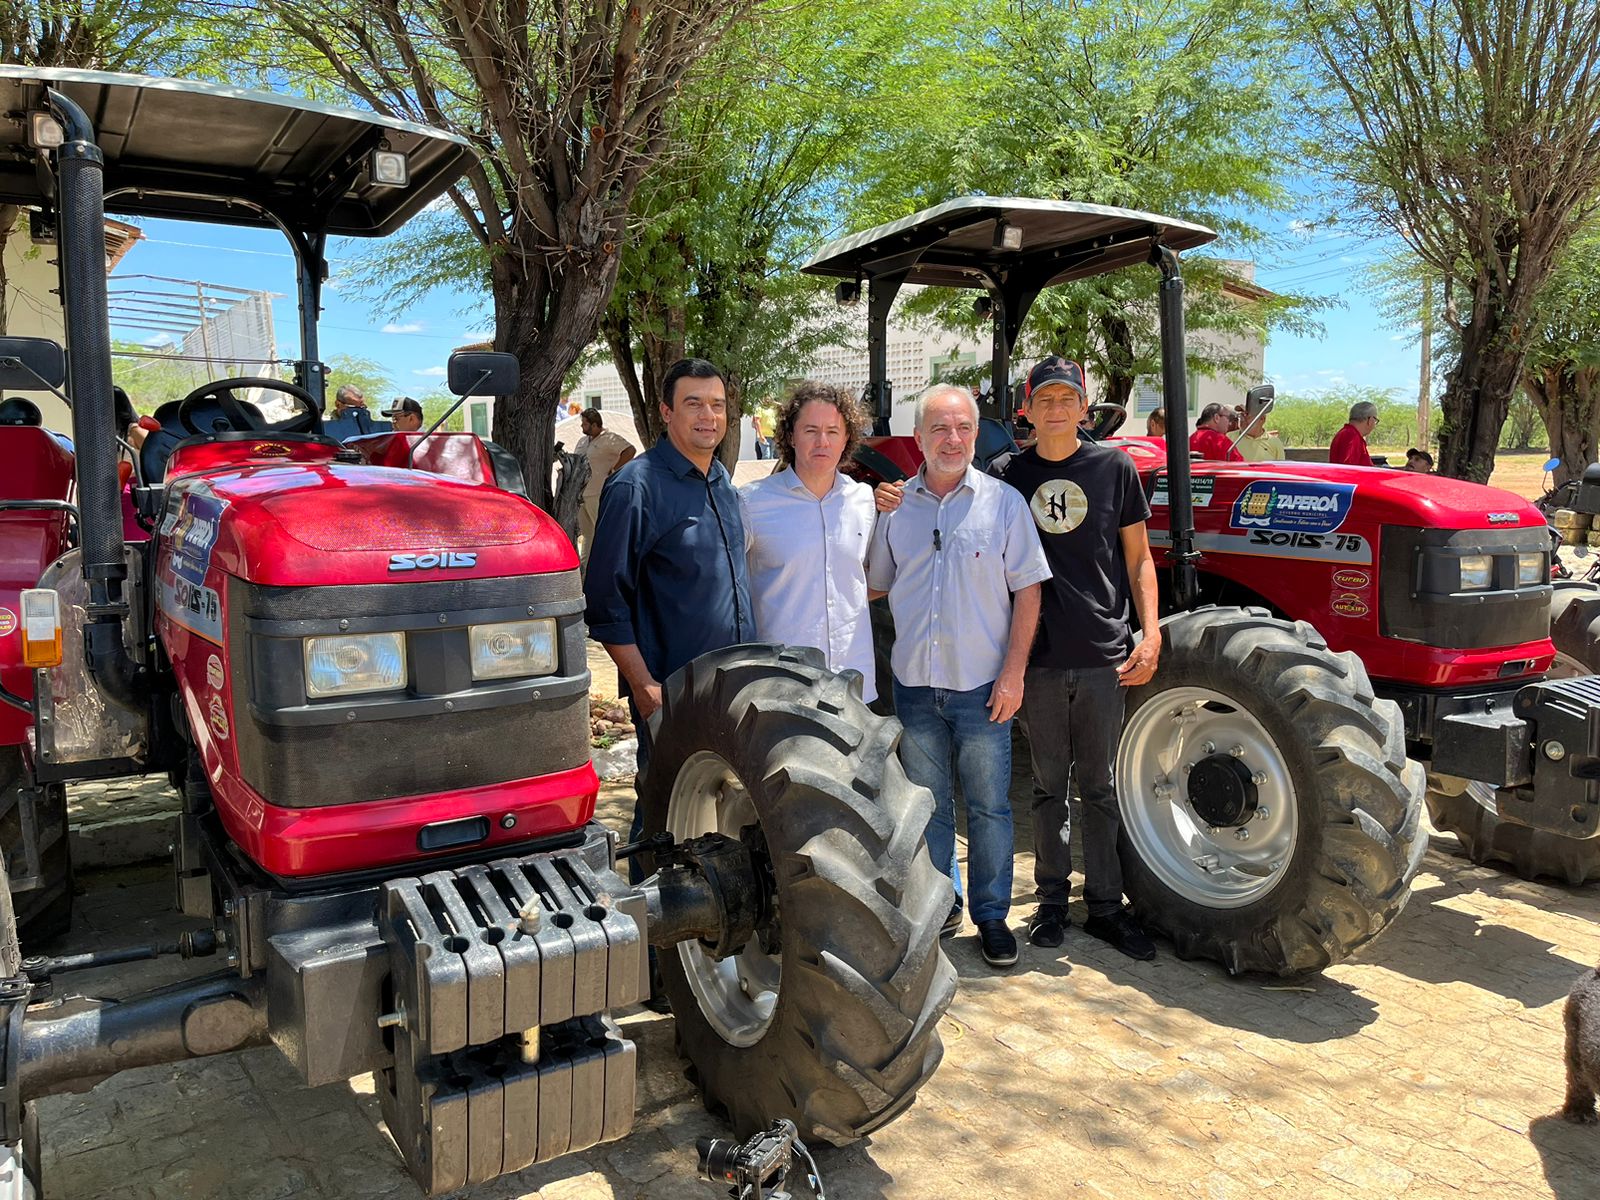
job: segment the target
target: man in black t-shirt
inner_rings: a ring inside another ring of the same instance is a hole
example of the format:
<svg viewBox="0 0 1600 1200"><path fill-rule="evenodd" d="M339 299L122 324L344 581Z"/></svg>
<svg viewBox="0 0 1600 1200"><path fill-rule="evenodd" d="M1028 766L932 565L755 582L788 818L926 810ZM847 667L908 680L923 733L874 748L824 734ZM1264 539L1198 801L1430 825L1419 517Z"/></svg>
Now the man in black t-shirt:
<svg viewBox="0 0 1600 1200"><path fill-rule="evenodd" d="M1064 937L1071 874L1069 776L1075 771L1084 814L1085 931L1137 959L1154 958L1154 946L1123 904L1118 844L1121 823L1112 770L1124 716L1124 688L1147 682L1155 672L1160 647L1155 570L1144 525L1150 512L1131 457L1117 449L1080 440L1078 433L1087 408L1082 368L1069 360L1051 356L1038 364L1029 376L1029 416L1039 436L1036 445L1010 458L1000 475L1028 500L1054 577L1045 583L1041 619L1025 679L1022 710L1031 748L1035 791L1033 819L1039 909L1029 924L1029 938L1036 946L1059 947ZM1136 645L1130 626L1131 609L1136 609L1144 636Z"/></svg>

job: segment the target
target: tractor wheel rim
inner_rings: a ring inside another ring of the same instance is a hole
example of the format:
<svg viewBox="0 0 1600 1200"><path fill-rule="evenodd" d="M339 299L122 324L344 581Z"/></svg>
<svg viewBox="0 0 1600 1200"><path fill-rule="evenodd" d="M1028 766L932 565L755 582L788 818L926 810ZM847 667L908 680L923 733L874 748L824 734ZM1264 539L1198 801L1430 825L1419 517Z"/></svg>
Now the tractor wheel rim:
<svg viewBox="0 0 1600 1200"><path fill-rule="evenodd" d="M729 1045L744 1047L759 1041L770 1025L780 992L781 958L763 952L758 935L740 951L717 962L696 939L679 943L676 949L692 991L705 1019ZM720 833L737 838L744 827L759 823L753 802L733 767L713 751L699 751L688 759L678 773L669 801L666 828L679 843L706 833Z"/></svg>
<svg viewBox="0 0 1600 1200"><path fill-rule="evenodd" d="M1169 888L1186 899L1211 908L1240 908L1268 894L1288 871L1298 839L1298 810L1295 791L1283 754L1266 728L1234 699L1202 686L1164 690L1141 706L1125 726L1117 754L1117 790L1125 831L1143 863ZM1235 757L1250 770L1256 790L1256 809L1239 825L1212 828L1197 814L1188 796L1188 768L1214 753Z"/></svg>

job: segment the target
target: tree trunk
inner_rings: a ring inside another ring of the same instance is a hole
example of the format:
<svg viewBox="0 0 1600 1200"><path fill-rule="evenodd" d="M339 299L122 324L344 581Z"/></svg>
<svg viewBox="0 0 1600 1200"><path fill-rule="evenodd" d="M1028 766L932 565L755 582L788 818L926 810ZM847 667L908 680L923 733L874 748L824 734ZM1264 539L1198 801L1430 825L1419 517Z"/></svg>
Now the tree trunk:
<svg viewBox="0 0 1600 1200"><path fill-rule="evenodd" d="M1552 476L1558 488L1570 479L1581 477L1585 467L1597 460L1597 440L1600 436L1600 368L1564 364L1529 373L1524 387L1543 421L1549 440L1549 453L1562 461Z"/></svg>
<svg viewBox="0 0 1600 1200"><path fill-rule="evenodd" d="M1485 298L1475 298L1472 318L1462 333L1459 357L1447 375L1441 405L1439 474L1486 484L1493 469L1500 434L1513 395L1519 383L1527 351L1512 334L1508 315L1499 304Z"/></svg>
<svg viewBox="0 0 1600 1200"><path fill-rule="evenodd" d="M1119 314L1109 313L1101 318L1102 335L1105 342L1106 377L1103 394L1095 402L1113 404L1127 408L1133 391L1135 355L1132 332L1126 319Z"/></svg>
<svg viewBox="0 0 1600 1200"><path fill-rule="evenodd" d="M591 466L586 455L574 453L564 446L556 451L559 481L551 514L572 542L577 543L579 518L584 492L591 476Z"/></svg>

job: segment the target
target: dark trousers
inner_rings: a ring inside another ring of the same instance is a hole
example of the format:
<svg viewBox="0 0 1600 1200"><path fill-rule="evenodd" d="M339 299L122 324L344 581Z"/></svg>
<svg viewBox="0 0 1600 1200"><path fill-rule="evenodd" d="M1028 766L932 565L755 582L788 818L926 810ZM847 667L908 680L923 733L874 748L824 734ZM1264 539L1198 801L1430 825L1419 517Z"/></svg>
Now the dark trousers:
<svg viewBox="0 0 1600 1200"><path fill-rule="evenodd" d="M649 723L642 719L639 711L630 697L627 704L635 727L638 744L636 759L635 803L628 841L637 843L643 836L644 820L638 794L638 786L650 761L651 739ZM628 859L628 873L630 883L638 883L645 877L639 855L635 854Z"/></svg>
<svg viewBox="0 0 1600 1200"><path fill-rule="evenodd" d="M1040 904L1065 905L1069 897L1071 872L1069 782L1075 772L1083 810L1084 894L1091 917L1114 914L1122 905L1122 878L1118 849L1120 815L1114 785L1114 761L1124 715L1125 695L1113 666L1079 669L1030 667L1026 674L1022 714L1029 740L1034 781L1033 828L1036 891Z"/></svg>

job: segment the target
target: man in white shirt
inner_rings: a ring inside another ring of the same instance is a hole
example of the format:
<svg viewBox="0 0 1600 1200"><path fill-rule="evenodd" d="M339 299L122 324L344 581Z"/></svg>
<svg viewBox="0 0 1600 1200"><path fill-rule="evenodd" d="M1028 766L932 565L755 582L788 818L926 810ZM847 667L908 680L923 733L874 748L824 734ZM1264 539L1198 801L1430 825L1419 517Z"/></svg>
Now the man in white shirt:
<svg viewBox="0 0 1600 1200"><path fill-rule="evenodd" d="M604 429L602 413L590 407L580 414L580 425L584 435L575 446L574 453L584 455L589 461L590 475L584 491L580 513L580 563L585 573L595 532L601 492L608 478L635 456L635 447L619 434Z"/></svg>
<svg viewBox="0 0 1600 1200"><path fill-rule="evenodd" d="M926 836L933 864L950 872L959 899L963 893L955 860L954 779L959 774L966 803L969 857L967 898L985 962L998 969L1017 963L1017 943L1006 923L1012 892L1011 721L1023 702L1025 670L1039 619L1042 583L1052 577L1028 503L1018 491L972 467L980 421L977 406L966 389L936 384L917 397L915 437L925 463L903 489L900 507L879 519L867 570L870 589L888 595L897 633L892 655L895 708L904 730L899 753L908 778L932 790L936 808ZM944 926L950 934L961 926L958 907Z"/></svg>
<svg viewBox="0 0 1600 1200"><path fill-rule="evenodd" d="M795 388L776 419L774 434L779 471L739 489L756 632L759 639L822 649L831 670L854 669L862 674L864 700L875 700L874 657L864 564L876 518L871 488L840 474L839 465L854 448L868 424L859 402L841 387L806 380Z"/></svg>

